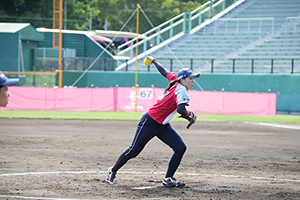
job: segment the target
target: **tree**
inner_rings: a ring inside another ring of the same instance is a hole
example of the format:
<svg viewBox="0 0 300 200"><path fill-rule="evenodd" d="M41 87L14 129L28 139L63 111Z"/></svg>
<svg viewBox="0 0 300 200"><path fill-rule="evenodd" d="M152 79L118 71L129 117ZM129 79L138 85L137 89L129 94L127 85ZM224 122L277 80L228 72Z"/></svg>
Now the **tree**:
<svg viewBox="0 0 300 200"><path fill-rule="evenodd" d="M97 0L97 8L101 11L101 15L97 16L98 21L103 23L106 18L108 21L108 28L111 30L120 30L122 26L126 23L125 31L136 32L136 15L129 21L127 22L136 9L136 5L139 4L141 7L139 25L140 33L146 32L148 30L152 28L151 24L148 22L147 17L155 27L156 26L170 19L183 12L189 12L196 8L200 6L201 4L197 2L187 1L189 2L184 2L177 0L151 0L153 1L145 0L109 0ZM143 15L143 11L146 15L146 17Z"/></svg>
<svg viewBox="0 0 300 200"><path fill-rule="evenodd" d="M89 26L91 14L92 14L92 18L100 14L99 10L93 7L96 1L92 0L81 1L79 0L66 0L67 4L67 21L63 23L67 23L67 29L76 30L89 30Z"/></svg>
<svg viewBox="0 0 300 200"><path fill-rule="evenodd" d="M15 22L24 23L31 23L33 26L38 27L49 24L50 26L52 23L52 11L53 3L52 1L44 0L35 1L31 0L1 0L0 5L0 9L1 21Z"/></svg>
<svg viewBox="0 0 300 200"><path fill-rule="evenodd" d="M107 19L107 25L109 30L119 30L124 26L123 32L124 31L136 32L136 16L135 12L137 4L141 5L139 25L140 33L142 33L152 28L147 19L148 18L154 26L156 26L183 12L190 12L201 5L199 1L163 0L81 0L63 0L67 7L67 20L62 22L66 25L67 29L74 30L89 30L90 18L92 18L92 29L104 29L105 22ZM53 0L1 0L0 5L0 20L4 21L30 23L35 27L39 27L52 28L53 4ZM142 14L145 13L147 17Z"/></svg>

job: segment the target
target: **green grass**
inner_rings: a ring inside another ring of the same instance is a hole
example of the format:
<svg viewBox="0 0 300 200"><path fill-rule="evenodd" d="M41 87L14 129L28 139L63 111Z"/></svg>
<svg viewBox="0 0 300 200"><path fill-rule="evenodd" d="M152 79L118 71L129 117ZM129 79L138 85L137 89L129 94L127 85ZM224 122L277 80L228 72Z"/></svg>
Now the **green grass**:
<svg viewBox="0 0 300 200"><path fill-rule="evenodd" d="M4 110L0 111L0 118L33 118L54 119L84 119L103 120L139 120L143 113L129 112L92 112L70 111L31 111L11 110Z"/></svg>
<svg viewBox="0 0 300 200"><path fill-rule="evenodd" d="M0 118L31 118L54 119L79 119L102 120L139 120L143 113L135 112L91 112L69 111L31 111L9 110L0 110ZM275 116L271 117L263 116L234 115L224 115L202 114L197 114L198 121L226 121L245 122L243 121L252 122L279 123L295 123L300 124L300 116ZM184 119L179 119L174 117L173 121L184 121Z"/></svg>
<svg viewBox="0 0 300 200"><path fill-rule="evenodd" d="M259 116L239 115L222 115L202 114L197 114L198 118L202 119L213 119L217 121L228 121L243 122L247 121L248 122L255 122L274 123L295 123L300 124L300 116Z"/></svg>

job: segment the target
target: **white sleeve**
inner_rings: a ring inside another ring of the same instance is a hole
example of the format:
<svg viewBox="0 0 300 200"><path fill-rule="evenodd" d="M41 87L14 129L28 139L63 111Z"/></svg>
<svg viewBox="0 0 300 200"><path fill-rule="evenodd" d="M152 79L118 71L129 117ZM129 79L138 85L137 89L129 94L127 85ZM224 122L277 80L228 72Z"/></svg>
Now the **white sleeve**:
<svg viewBox="0 0 300 200"><path fill-rule="evenodd" d="M188 105L189 105L189 97L188 92L186 88L180 84L178 84L177 89L176 87L175 93L177 97L177 104L181 104L184 103Z"/></svg>

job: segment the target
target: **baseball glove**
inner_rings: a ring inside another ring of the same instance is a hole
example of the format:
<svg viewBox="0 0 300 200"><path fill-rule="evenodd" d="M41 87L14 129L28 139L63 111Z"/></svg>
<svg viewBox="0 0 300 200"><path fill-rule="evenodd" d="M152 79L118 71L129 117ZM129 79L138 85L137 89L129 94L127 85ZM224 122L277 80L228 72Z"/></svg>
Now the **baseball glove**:
<svg viewBox="0 0 300 200"><path fill-rule="evenodd" d="M179 118L183 118L188 120L189 122L186 128L188 129L196 122L197 118L197 117L193 111L188 111L188 114L186 116L182 115L179 116Z"/></svg>

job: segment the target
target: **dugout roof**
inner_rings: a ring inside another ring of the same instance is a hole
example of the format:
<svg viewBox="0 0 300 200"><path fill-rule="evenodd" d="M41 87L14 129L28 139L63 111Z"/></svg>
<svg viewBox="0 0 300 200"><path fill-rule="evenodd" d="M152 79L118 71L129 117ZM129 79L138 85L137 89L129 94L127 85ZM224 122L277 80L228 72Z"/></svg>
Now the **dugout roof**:
<svg viewBox="0 0 300 200"><path fill-rule="evenodd" d="M39 33L35 28L28 23L0 23L0 33L19 33L20 37L21 40L36 41L43 41L44 39L44 38L43 34Z"/></svg>

